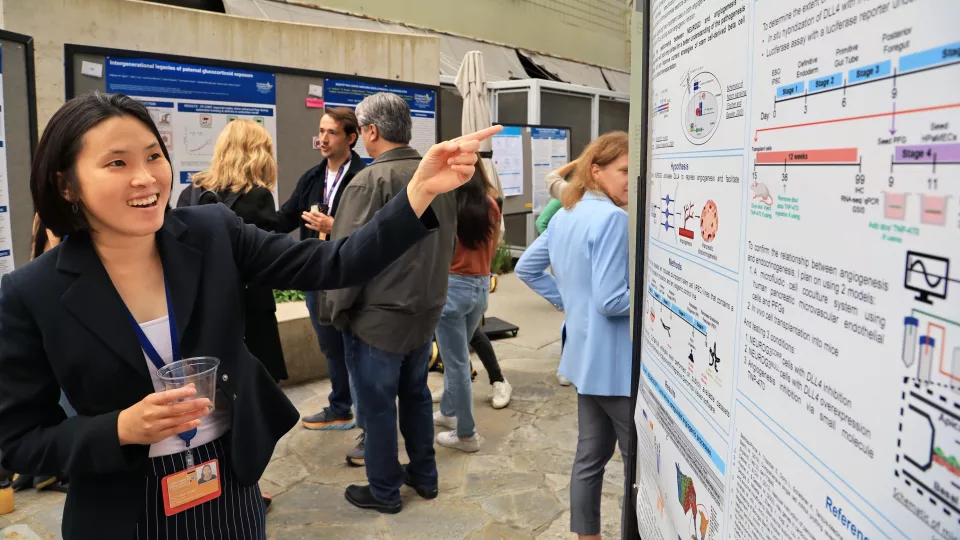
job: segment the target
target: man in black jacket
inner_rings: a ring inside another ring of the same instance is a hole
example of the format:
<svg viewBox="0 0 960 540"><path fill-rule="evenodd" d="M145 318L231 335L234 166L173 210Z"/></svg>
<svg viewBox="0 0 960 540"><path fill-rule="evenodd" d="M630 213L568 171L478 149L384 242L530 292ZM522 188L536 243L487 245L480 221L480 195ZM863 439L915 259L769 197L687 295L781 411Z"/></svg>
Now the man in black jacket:
<svg viewBox="0 0 960 540"><path fill-rule="evenodd" d="M355 175L365 167L365 163L353 149L359 138L359 129L355 114L350 108L334 108L326 110L320 121L318 138L323 159L320 164L307 171L299 180L293 193L277 213L278 231L289 232L299 225L301 238L328 238L344 191ZM328 406L319 413L302 418L302 423L306 429L327 430L340 430L351 429L359 424L360 412L358 408L356 422L350 408L353 404L348 373L345 363L343 339L341 332L324 321L318 309L323 297L320 291L308 291L306 295L306 303L321 349L326 357L332 388ZM360 460L350 460L353 465L363 465L362 452Z"/></svg>

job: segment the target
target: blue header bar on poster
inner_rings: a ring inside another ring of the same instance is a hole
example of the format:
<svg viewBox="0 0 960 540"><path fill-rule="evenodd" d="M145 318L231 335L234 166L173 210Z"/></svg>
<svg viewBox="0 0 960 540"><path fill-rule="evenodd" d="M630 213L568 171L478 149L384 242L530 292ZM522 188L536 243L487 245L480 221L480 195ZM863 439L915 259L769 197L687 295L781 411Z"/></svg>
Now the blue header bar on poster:
<svg viewBox="0 0 960 540"><path fill-rule="evenodd" d="M535 139L567 139L567 130L556 128L547 128L531 127L531 137Z"/></svg>
<svg viewBox="0 0 960 540"><path fill-rule="evenodd" d="M432 90L390 85L384 85L355 81L327 79L324 83L324 100L327 105L355 107L367 96L381 92L393 93L404 99L410 108L412 115L418 117L434 118L436 114L436 92Z"/></svg>
<svg viewBox="0 0 960 540"><path fill-rule="evenodd" d="M193 99L198 100L276 105L276 74L237 69L188 64L149 59L106 57L106 92L121 93L136 96L175 99Z"/></svg>

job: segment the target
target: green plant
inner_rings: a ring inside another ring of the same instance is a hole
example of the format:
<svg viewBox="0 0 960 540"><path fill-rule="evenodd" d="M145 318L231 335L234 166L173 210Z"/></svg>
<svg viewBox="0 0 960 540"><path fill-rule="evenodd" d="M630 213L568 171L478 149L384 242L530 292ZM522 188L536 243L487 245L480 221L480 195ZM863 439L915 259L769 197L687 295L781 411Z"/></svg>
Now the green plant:
<svg viewBox="0 0 960 540"><path fill-rule="evenodd" d="M274 290L273 293L275 301L278 304L305 300L305 295L302 291L294 290Z"/></svg>
<svg viewBox="0 0 960 540"><path fill-rule="evenodd" d="M491 263L491 273L496 274L503 274L511 271L512 259L512 255L509 248L505 242L501 241L496 251L493 259Z"/></svg>

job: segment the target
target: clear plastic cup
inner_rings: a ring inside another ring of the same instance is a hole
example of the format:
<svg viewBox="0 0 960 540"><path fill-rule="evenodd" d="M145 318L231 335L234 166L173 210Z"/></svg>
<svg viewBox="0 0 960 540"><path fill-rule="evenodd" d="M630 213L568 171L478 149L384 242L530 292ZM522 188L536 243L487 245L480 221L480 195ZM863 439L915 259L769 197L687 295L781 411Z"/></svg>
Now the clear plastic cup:
<svg viewBox="0 0 960 540"><path fill-rule="evenodd" d="M200 399L205 398L210 401L209 409L211 413L215 410L216 378L220 361L216 358L210 357L196 357L170 363L158 370L158 377L163 383L166 391L193 385L196 390L196 395L192 399Z"/></svg>

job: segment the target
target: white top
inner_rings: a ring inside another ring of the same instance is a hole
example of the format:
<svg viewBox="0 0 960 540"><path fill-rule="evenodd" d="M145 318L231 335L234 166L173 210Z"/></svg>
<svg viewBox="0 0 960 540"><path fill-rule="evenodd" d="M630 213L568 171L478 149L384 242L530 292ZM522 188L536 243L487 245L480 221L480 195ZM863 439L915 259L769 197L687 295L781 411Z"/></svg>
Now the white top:
<svg viewBox="0 0 960 540"><path fill-rule="evenodd" d="M340 169L332 170L327 169L325 183L325 192L331 194L327 200L328 207L328 216L331 209L332 209L334 200L343 184L343 177L345 177L350 167L351 161L348 160L343 166L343 173L339 181L335 187L334 183L337 179L337 174Z"/></svg>
<svg viewBox="0 0 960 540"><path fill-rule="evenodd" d="M191 449L210 442L224 435L230 428L231 415L229 401L223 393L218 390L215 402L216 408L213 413L203 418L196 435L191 441ZM148 339L164 362L169 364L172 360L172 347L168 317L164 317L139 325ZM150 446L149 458L158 457L180 453L186 450L184 441L175 435L165 440ZM156 392L161 392L165 390L163 383L157 374L157 368L144 352L144 357Z"/></svg>

